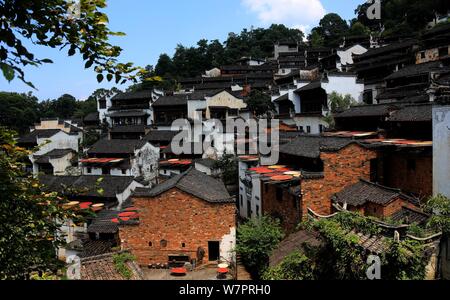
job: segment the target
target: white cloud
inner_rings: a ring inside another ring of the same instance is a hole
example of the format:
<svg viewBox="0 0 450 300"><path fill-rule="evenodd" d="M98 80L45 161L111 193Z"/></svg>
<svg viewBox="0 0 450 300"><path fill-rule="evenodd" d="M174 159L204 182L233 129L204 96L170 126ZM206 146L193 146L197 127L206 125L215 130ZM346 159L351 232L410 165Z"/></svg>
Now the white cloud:
<svg viewBox="0 0 450 300"><path fill-rule="evenodd" d="M262 24L267 25L274 23L282 23L289 27L304 29L309 29L317 24L320 19L324 16L326 12L320 0L241 0L243 5L248 8L251 12L256 13L259 20Z"/></svg>

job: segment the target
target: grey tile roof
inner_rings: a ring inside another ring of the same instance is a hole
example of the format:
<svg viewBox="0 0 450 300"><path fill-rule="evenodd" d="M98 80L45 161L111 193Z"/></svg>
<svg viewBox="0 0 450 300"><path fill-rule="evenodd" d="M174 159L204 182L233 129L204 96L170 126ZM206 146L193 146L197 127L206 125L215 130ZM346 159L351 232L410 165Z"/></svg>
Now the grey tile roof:
<svg viewBox="0 0 450 300"><path fill-rule="evenodd" d="M175 131L163 130L152 130L142 139L151 143L169 142L170 143L174 137L179 133Z"/></svg>
<svg viewBox="0 0 450 300"><path fill-rule="evenodd" d="M289 94L285 94L285 95L279 97L272 102L275 102L288 101L289 99Z"/></svg>
<svg viewBox="0 0 450 300"><path fill-rule="evenodd" d="M404 224L422 224L426 222L430 217L431 216L427 214L419 210L420 209L414 210L407 207L403 207L403 208L391 216L392 221L397 222Z"/></svg>
<svg viewBox="0 0 450 300"><path fill-rule="evenodd" d="M211 203L234 203L234 199L230 195L225 186L222 182L210 176L209 176L192 168L191 169L164 182L151 189L138 188L132 196L138 197L156 197L173 188L177 188L184 192L185 192L201 199Z"/></svg>
<svg viewBox="0 0 450 300"><path fill-rule="evenodd" d="M366 105L356 106L349 108L349 109L334 115L335 118L340 118L361 117L385 117L389 116L390 112L398 109L398 106L391 104L380 104L378 105Z"/></svg>
<svg viewBox="0 0 450 300"><path fill-rule="evenodd" d="M269 260L272 267L278 265L282 262L285 257L296 251L304 252L305 246L312 247L320 247L324 245L324 243L321 238L320 234L316 232L312 232L303 230L297 232L290 235L280 243L278 247L272 253Z"/></svg>
<svg viewBox="0 0 450 300"><path fill-rule="evenodd" d="M364 59L366 58L380 55L401 49L413 46L413 45L417 44L417 40L411 39L395 43L385 46L379 48L371 49L365 53L361 55L357 56L357 58Z"/></svg>
<svg viewBox="0 0 450 300"><path fill-rule="evenodd" d="M281 146L280 147L280 153L296 156L310 158L316 158L320 157L321 151L338 151L353 143L357 142L350 138L330 137L326 137L310 135L304 135L296 138L290 142Z"/></svg>
<svg viewBox="0 0 450 300"><path fill-rule="evenodd" d="M40 130L35 130L19 138L17 142L20 144L36 144L38 138L50 138L61 131L60 129L48 129L44 130L38 129Z"/></svg>
<svg viewBox="0 0 450 300"><path fill-rule="evenodd" d="M118 111L114 112L109 115L111 118L128 117L141 117L149 115L143 110L129 110L127 111Z"/></svg>
<svg viewBox="0 0 450 300"><path fill-rule="evenodd" d="M335 195L334 198L337 202L342 204L346 202L349 205L357 207L365 205L367 203L372 203L382 205L386 205L395 199L400 198L410 202L417 205L420 204L418 200L404 194L399 190L390 188L366 181L360 180L359 182L344 189L340 192Z"/></svg>
<svg viewBox="0 0 450 300"><path fill-rule="evenodd" d="M297 93L305 91L307 91L315 89L321 88L321 81L315 81L313 82L312 82L303 87L296 90L293 92Z"/></svg>
<svg viewBox="0 0 450 300"><path fill-rule="evenodd" d="M138 90L140 91L136 91L123 93L118 94L111 99L112 100L137 100L146 99L151 100L152 98L152 90Z"/></svg>
<svg viewBox="0 0 450 300"><path fill-rule="evenodd" d="M88 155L103 154L134 154L135 149L140 149L148 142L141 140L113 140L103 139L94 144L88 151Z"/></svg>
<svg viewBox="0 0 450 300"><path fill-rule="evenodd" d="M145 131L147 127L148 126L142 125L126 125L124 126L115 126L112 128L110 130L111 133L144 133L145 135Z"/></svg>
<svg viewBox="0 0 450 300"><path fill-rule="evenodd" d="M95 113L91 113L85 116L83 120L85 122L95 122L100 121L99 114L98 112L93 112Z"/></svg>
<svg viewBox="0 0 450 300"><path fill-rule="evenodd" d="M432 106L431 102L426 104L410 105L405 106L398 110L392 113L390 117L389 116L389 121L396 122L432 122Z"/></svg>
<svg viewBox="0 0 450 300"><path fill-rule="evenodd" d="M36 163L48 163L49 161L49 159L56 159L61 158L71 153L77 153L72 149L55 149L43 155L34 156L35 160L36 158Z"/></svg>
<svg viewBox="0 0 450 300"><path fill-rule="evenodd" d="M126 280L117 270L115 266L113 257L114 253L105 254L81 259L81 280L105 280L109 281L114 280ZM127 262L126 264L128 268L132 273L131 280L143 280L144 278L142 271L139 267L136 262Z"/></svg>
<svg viewBox="0 0 450 300"><path fill-rule="evenodd" d="M217 161L209 158L204 158L206 159L199 159L194 162L204 166L212 169L216 167Z"/></svg>
<svg viewBox="0 0 450 300"><path fill-rule="evenodd" d="M191 100L204 100L206 93L201 93L196 92L198 93L184 94L180 94L160 97L159 99L152 104L153 107L168 106L182 106L187 105L188 101Z"/></svg>
<svg viewBox="0 0 450 300"><path fill-rule="evenodd" d="M418 64L407 66L392 74L385 78L385 80L389 80L396 79L404 77L408 77L420 75L424 74L428 74L433 71L444 71L444 68L441 67L441 62L437 61L435 62L431 62L422 64Z"/></svg>
<svg viewBox="0 0 450 300"><path fill-rule="evenodd" d="M51 176L45 175L39 177L40 182L45 186L45 190L53 192L58 192L64 194L75 191L77 196L82 196L102 198L115 198L117 193L123 193L131 184L134 180L134 177L122 176ZM98 192L99 189L103 189L103 193ZM98 184L99 179L103 180Z"/></svg>

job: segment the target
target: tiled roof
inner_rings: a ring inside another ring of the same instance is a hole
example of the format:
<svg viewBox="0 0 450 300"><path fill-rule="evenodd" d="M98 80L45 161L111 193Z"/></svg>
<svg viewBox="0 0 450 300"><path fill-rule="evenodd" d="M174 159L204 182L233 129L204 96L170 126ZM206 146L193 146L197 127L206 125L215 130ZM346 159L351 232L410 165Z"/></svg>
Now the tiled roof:
<svg viewBox="0 0 450 300"><path fill-rule="evenodd" d="M86 240L88 241L84 241L82 247L82 251L79 256L81 258L86 258L100 255L108 253L111 253L111 250L113 246L113 242L111 241L99 240Z"/></svg>
<svg viewBox="0 0 450 300"><path fill-rule="evenodd" d="M418 204L420 202L416 199L408 196L404 194L399 190L390 188L366 181L360 180L359 182L346 188L340 192L336 194L334 198L338 203L342 204L346 203L349 205L357 207L365 205L367 203L372 203L382 205L386 205L396 199L400 198L408 201L414 204Z"/></svg>
<svg viewBox="0 0 450 300"><path fill-rule="evenodd" d="M36 162L37 163L49 163L49 160L52 159L56 159L61 158L71 153L75 153L76 152L72 149L55 149L43 155L35 156L33 157L37 159Z"/></svg>
<svg viewBox="0 0 450 300"><path fill-rule="evenodd" d="M396 122L432 122L432 106L431 102L426 104L410 105L405 106L398 110L392 113L390 117L389 116L389 121Z"/></svg>
<svg viewBox="0 0 450 300"><path fill-rule="evenodd" d="M392 221L404 224L422 224L426 222L430 217L429 215L419 210L420 209L414 210L407 207L403 207L403 208L391 216Z"/></svg>
<svg viewBox="0 0 450 300"><path fill-rule="evenodd" d="M176 176L158 185L152 189L137 188L133 196L138 197L156 197L164 193L173 188L177 188L184 192L188 193L194 196L211 203L233 203L234 199L230 195L225 186L222 182L214 178L192 168L191 169L182 174Z"/></svg>
<svg viewBox="0 0 450 300"><path fill-rule="evenodd" d="M179 133L175 131L163 130L152 130L142 139L151 143L170 142L171 142L174 137Z"/></svg>
<svg viewBox="0 0 450 300"><path fill-rule="evenodd" d="M44 130L38 129L40 130L35 130L19 138L17 142L20 144L36 144L38 138L50 138L61 131L60 129L48 129Z"/></svg>
<svg viewBox="0 0 450 300"><path fill-rule="evenodd" d="M137 100L146 99L151 100L152 98L152 90L138 90L140 91L136 91L123 93L118 94L111 99L112 100Z"/></svg>
<svg viewBox="0 0 450 300"><path fill-rule="evenodd" d="M302 91L307 91L315 89L321 88L321 81L314 81L305 86L294 91L295 93L304 92Z"/></svg>
<svg viewBox="0 0 450 300"><path fill-rule="evenodd" d="M81 260L81 280L105 280L109 281L114 280L126 280L117 270L115 266L113 257L115 253L106 254L87 258ZM132 274L131 280L143 280L143 276L142 272L138 266L135 262L129 262L125 265L131 270Z"/></svg>
<svg viewBox="0 0 450 300"><path fill-rule="evenodd" d="M308 135L304 135L296 138L290 142L281 146L280 147L280 153L296 156L310 158L316 158L320 157L321 151L338 151L355 142L355 141L350 138L331 137L327 137Z"/></svg>
<svg viewBox="0 0 450 300"><path fill-rule="evenodd" d="M119 211L107 210L103 210L98 213L96 217L89 226L88 229L88 233L98 233L113 234L117 233L119 229L118 224L112 222L111 220L118 217Z"/></svg>
<svg viewBox="0 0 450 300"><path fill-rule="evenodd" d="M186 105L187 106L188 101L191 100L202 100L204 99L204 95L197 93L193 94L181 94L161 97L151 105L154 107L167 106L182 106Z"/></svg>
<svg viewBox="0 0 450 300"><path fill-rule="evenodd" d="M134 154L136 149L140 149L148 142L141 140L113 140L103 139L94 144L88 151L88 155L99 154Z"/></svg>
<svg viewBox="0 0 450 300"><path fill-rule="evenodd" d="M46 190L66 194L69 192L74 192L80 196L106 198L115 198L117 194L123 193L131 184L134 179L133 177L123 176L111 176L107 175L103 176L53 176L45 175L39 177L40 182L44 185ZM101 188L104 193L98 193ZM100 178L103 180L99 183Z"/></svg>
<svg viewBox="0 0 450 300"><path fill-rule="evenodd" d="M409 39L404 41L395 43L385 46L379 48L371 49L365 53L356 57L359 59L366 58L381 55L389 52L394 51L405 48L410 47L415 44L417 44L417 40L411 39Z"/></svg>
<svg viewBox="0 0 450 300"><path fill-rule="evenodd" d="M437 61L435 62L431 62L422 64L418 64L407 66L392 74L385 78L385 80L389 80L396 79L404 77L408 77L420 75L424 74L428 74L433 71L437 71L441 70L441 71L445 70L441 67L441 62Z"/></svg>
<svg viewBox="0 0 450 300"><path fill-rule="evenodd" d="M86 122L95 122L100 120L99 115L99 113L97 112L93 112L95 113L91 113L84 117L83 121Z"/></svg>
<svg viewBox="0 0 450 300"><path fill-rule="evenodd" d="M145 131L147 127L148 126L142 125L126 125L124 126L115 126L112 128L110 130L111 133L144 133L145 135Z"/></svg>
<svg viewBox="0 0 450 300"><path fill-rule="evenodd" d="M194 162L199 164L212 169L216 167L217 161L209 158L204 158L206 159L200 159Z"/></svg>
<svg viewBox="0 0 450 300"><path fill-rule="evenodd" d="M129 110L127 111L117 111L110 114L111 119L112 118L125 117L141 117L149 115L143 110Z"/></svg>
<svg viewBox="0 0 450 300"><path fill-rule="evenodd" d="M272 102L275 102L288 101L289 99L289 95L288 93L284 95L279 97Z"/></svg>
<svg viewBox="0 0 450 300"><path fill-rule="evenodd" d="M349 108L349 109L334 115L335 118L339 118L360 117L385 117L389 116L390 111L398 109L396 105L390 104L380 104L378 105L366 105L356 106Z"/></svg>
<svg viewBox="0 0 450 300"><path fill-rule="evenodd" d="M282 262L284 258L295 251L303 252L305 247L305 246L314 247L320 247L324 245L324 243L321 239L320 234L316 232L312 232L303 230L297 232L290 235L280 243L276 250L273 251L270 257L270 266L277 266Z"/></svg>

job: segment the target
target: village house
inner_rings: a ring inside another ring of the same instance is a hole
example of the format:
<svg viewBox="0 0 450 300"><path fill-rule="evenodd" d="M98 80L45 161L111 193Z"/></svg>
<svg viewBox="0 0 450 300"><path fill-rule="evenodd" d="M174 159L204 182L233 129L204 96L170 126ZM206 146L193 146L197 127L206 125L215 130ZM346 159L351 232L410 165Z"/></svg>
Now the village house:
<svg viewBox="0 0 450 300"><path fill-rule="evenodd" d="M421 39L421 46L418 50L416 54L416 63L419 64L435 61L449 60L450 56L450 37L449 33L450 29L450 25L446 24L437 26L430 30L426 31L423 35Z"/></svg>
<svg viewBox="0 0 450 300"><path fill-rule="evenodd" d="M235 262L234 251L236 243L236 215L235 200L231 198L223 183L194 169L190 169L186 172L170 179L152 189L137 189L132 197L132 204L139 212L139 225L133 226L120 226L120 233L123 249L127 249L136 256L140 265L146 265L159 263L166 264L173 261L184 262L190 262L197 266L211 262L217 263L218 261Z"/></svg>
<svg viewBox="0 0 450 300"><path fill-rule="evenodd" d="M78 132L72 133L68 133L60 129L34 129L30 133L20 137L17 141L18 145L27 149L34 149L38 147L37 151L29 155L30 164L28 165L29 171L33 173L36 177L40 173L51 175L67 175L71 172L70 169L76 169L78 165L78 156L80 137Z"/></svg>
<svg viewBox="0 0 450 300"><path fill-rule="evenodd" d="M158 163L160 156L160 148L154 146L148 142L143 140L111 140L103 139L94 144L87 152L87 157L80 160L84 175L96 175L131 176L138 179L147 185L155 182L158 174Z"/></svg>
<svg viewBox="0 0 450 300"><path fill-rule="evenodd" d="M347 187L333 196L333 200L342 207L349 211L357 212L364 216L375 217L381 220L392 220L397 221L398 218L402 218L410 224L414 222L421 223L429 217L419 210L419 199L410 196L403 193L398 189L389 188L378 184L363 180L361 180L357 183ZM410 214L408 219L407 213Z"/></svg>

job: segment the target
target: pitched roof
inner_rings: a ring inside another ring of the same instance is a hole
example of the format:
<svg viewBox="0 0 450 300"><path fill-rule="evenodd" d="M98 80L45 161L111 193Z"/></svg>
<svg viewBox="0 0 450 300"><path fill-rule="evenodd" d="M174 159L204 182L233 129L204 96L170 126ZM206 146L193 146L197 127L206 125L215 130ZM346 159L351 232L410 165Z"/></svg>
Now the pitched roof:
<svg viewBox="0 0 450 300"><path fill-rule="evenodd" d="M179 132L166 130L152 130L142 139L151 143L167 142L171 142L172 140Z"/></svg>
<svg viewBox="0 0 450 300"><path fill-rule="evenodd" d="M95 113L91 113L85 116L83 119L84 122L95 122L100 120L99 115L99 113L97 112L93 112Z"/></svg>
<svg viewBox="0 0 450 300"><path fill-rule="evenodd" d="M185 94L180 94L168 96L165 96L161 97L152 104L153 107L168 106L182 106L187 105L188 101L191 100L204 100L206 93L196 92L197 93Z"/></svg>
<svg viewBox="0 0 450 300"><path fill-rule="evenodd" d="M144 133L145 135L145 131L147 128L147 126L143 125L126 125L124 126L114 126L114 127L110 129L110 133Z"/></svg>
<svg viewBox="0 0 450 300"><path fill-rule="evenodd" d="M437 71L441 70L441 71L445 70L441 67L441 62L437 61L433 62L431 62L422 64L418 64L407 66L392 74L385 78L385 80L390 80L405 77L417 76L418 75L427 74L433 71Z"/></svg>
<svg viewBox="0 0 450 300"><path fill-rule="evenodd" d="M316 158L320 157L321 151L338 151L357 141L350 138L332 137L326 137L310 135L302 135L304 136L299 136L288 143L280 146L280 153L296 156L310 158Z"/></svg>
<svg viewBox="0 0 450 300"><path fill-rule="evenodd" d="M42 130L44 129L39 129L31 132L19 138L17 142L20 144L36 144L38 139L41 138L50 138L63 130L57 129L48 129Z"/></svg>
<svg viewBox="0 0 450 300"><path fill-rule="evenodd" d="M114 112L109 115L111 118L126 117L141 117L149 115L144 111L142 110L129 110L127 111L120 111Z"/></svg>
<svg viewBox="0 0 450 300"><path fill-rule="evenodd" d="M134 177L122 176L66 176L54 176L44 175L39 177L39 181L43 184L46 190L53 192L58 192L62 194L74 193L78 196L105 198L115 198L117 194L123 193L131 184L134 180ZM99 190L103 190L103 193L99 193ZM102 182L99 182L100 178Z"/></svg>
<svg viewBox="0 0 450 300"><path fill-rule="evenodd" d="M406 207L401 207L403 208L390 217L394 222L402 223L407 224L411 224L415 223L418 224L422 224L426 222L430 217L431 216L423 212L418 209L413 209Z"/></svg>
<svg viewBox="0 0 450 300"><path fill-rule="evenodd" d="M289 101L289 94L284 94L286 95L283 95L272 101L275 102Z"/></svg>
<svg viewBox="0 0 450 300"><path fill-rule="evenodd" d="M71 153L75 153L76 152L72 149L55 149L43 155L35 155L34 158L37 158L36 163L48 163L49 161L49 159L56 159L61 158Z"/></svg>
<svg viewBox="0 0 450 300"><path fill-rule="evenodd" d="M195 161L196 164L200 164L201 165L209 168L212 169L216 167L217 161L209 158L204 158L206 159L199 159Z"/></svg>
<svg viewBox="0 0 450 300"><path fill-rule="evenodd" d="M362 117L385 117L389 116L390 111L398 109L394 104L380 104L376 105L368 105L354 106L342 112L338 113L334 115L335 118L339 118Z"/></svg>
<svg viewBox="0 0 450 300"><path fill-rule="evenodd" d="M424 104L410 105L405 106L398 110L393 112L389 118L389 121L396 122L432 122L432 103L428 103Z"/></svg>
<svg viewBox="0 0 450 300"><path fill-rule="evenodd" d="M407 40L395 43L385 46L379 48L371 49L363 54L356 56L356 57L360 59L365 58L381 55L385 53L398 50L404 48L410 47L415 44L417 44L417 40L411 39L407 39Z"/></svg>
<svg viewBox="0 0 450 300"><path fill-rule="evenodd" d="M304 92L302 91L307 91L315 89L321 88L321 81L316 81L312 82L303 87L300 88L294 91L295 93Z"/></svg>
<svg viewBox="0 0 450 300"><path fill-rule="evenodd" d="M304 252L305 246L314 247L320 247L324 245L324 243L321 238L320 234L316 232L312 232L303 230L297 232L290 235L280 243L278 247L272 253L269 260L271 267L279 265L283 260L287 256L296 251Z"/></svg>
<svg viewBox="0 0 450 300"><path fill-rule="evenodd" d="M337 202L342 204L345 203L352 206L362 206L368 203L372 203L382 205L386 205L398 198L406 200L414 204L418 204L420 202L416 199L411 197L404 194L399 190L390 188L374 183L369 182L364 180L360 180L359 182L344 189L340 192L335 195L335 199Z"/></svg>
<svg viewBox="0 0 450 300"><path fill-rule="evenodd" d="M88 151L88 155L97 154L134 154L136 149L140 149L148 142L141 140L121 140L119 139L115 140L111 140L103 139L94 144Z"/></svg>
<svg viewBox="0 0 450 300"><path fill-rule="evenodd" d="M138 91L134 91L130 92L120 93L114 96L111 100L135 100L146 99L151 100L152 98L152 90L140 90Z"/></svg>
<svg viewBox="0 0 450 300"><path fill-rule="evenodd" d="M184 192L188 193L194 196L211 203L233 203L234 199L230 195L225 186L222 182L214 178L192 168L187 171L168 180L158 185L152 189L137 188L133 196L138 197L156 197L164 193L173 188L177 188Z"/></svg>
<svg viewBox="0 0 450 300"><path fill-rule="evenodd" d="M81 260L81 279L84 280L126 280L117 270L114 261L114 253L110 253L97 256L86 258ZM142 272L138 266L135 262L127 262L126 264L127 268L131 271L132 275L130 279L133 280L143 280Z"/></svg>

